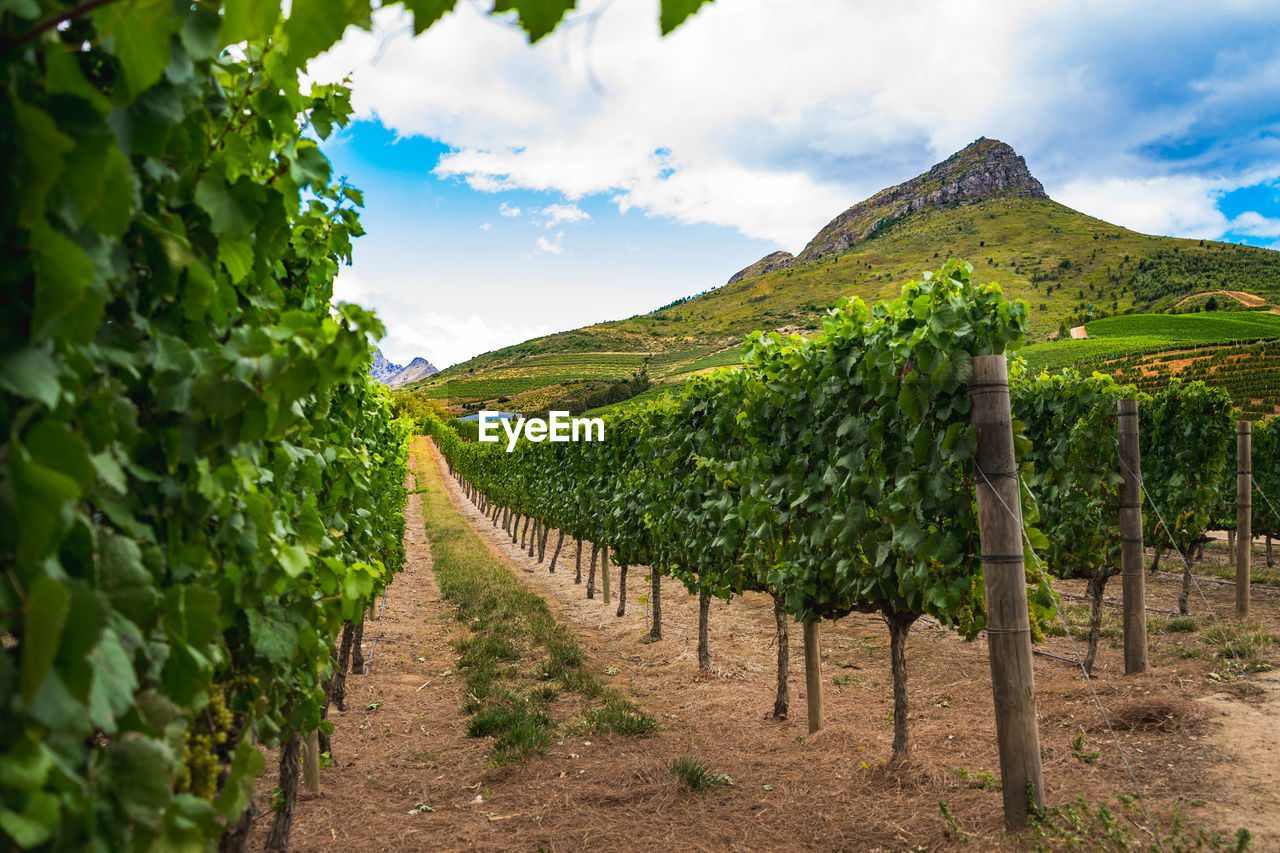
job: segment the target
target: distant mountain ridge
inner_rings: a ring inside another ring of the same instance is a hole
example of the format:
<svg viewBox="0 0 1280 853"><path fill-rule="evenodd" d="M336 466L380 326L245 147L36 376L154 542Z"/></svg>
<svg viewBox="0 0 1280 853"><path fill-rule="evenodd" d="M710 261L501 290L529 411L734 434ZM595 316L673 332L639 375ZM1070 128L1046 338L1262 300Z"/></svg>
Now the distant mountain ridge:
<svg viewBox="0 0 1280 853"><path fill-rule="evenodd" d="M783 251L772 253L729 277L730 283L846 251L852 246L869 239L888 224L925 208L954 204L961 205L997 197L1049 199L1042 184L1031 175L1023 157L1005 142L982 137L922 174L900 184L885 189L845 210L819 231L797 257Z"/></svg>
<svg viewBox="0 0 1280 853"><path fill-rule="evenodd" d="M440 371L423 357L416 357L407 366L402 366L389 361L381 352L379 348L373 347L374 361L370 369L370 374L372 378L392 388L397 388L407 384L421 380Z"/></svg>
<svg viewBox="0 0 1280 853"><path fill-rule="evenodd" d="M641 370L657 385L680 383L698 371L739 363L742 336L759 329L806 335L820 333L825 312L844 297L857 296L869 303L896 298L904 283L954 257L970 262L975 282L997 282L1007 297L1026 300L1032 312L1026 345L1048 340L1064 324L1069 328L1104 316L1161 313L1192 294L1226 290L1245 291L1280 305L1280 251L1216 241L1146 235L1092 217L1051 200L1022 157L1003 141L981 138L920 175L883 190L836 215L798 255L775 251L734 275L730 283L668 304L652 312L542 336L475 357L409 387L464 413L492 407L529 414L572 405L587 382L624 382Z"/></svg>

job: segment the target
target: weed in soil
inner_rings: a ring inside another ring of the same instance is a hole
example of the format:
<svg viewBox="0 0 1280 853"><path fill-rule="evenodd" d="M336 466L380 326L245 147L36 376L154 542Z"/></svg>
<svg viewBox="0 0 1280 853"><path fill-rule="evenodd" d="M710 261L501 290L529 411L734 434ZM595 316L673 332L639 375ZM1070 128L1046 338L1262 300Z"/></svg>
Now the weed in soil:
<svg viewBox="0 0 1280 853"><path fill-rule="evenodd" d="M1200 826L1191 827L1187 824L1176 804L1172 811L1172 819L1163 834L1163 848L1147 835L1146 820L1136 796L1117 793L1115 799L1120 808L1114 809L1104 802L1093 809L1085 798L1078 797L1064 805L1033 809L1028 833L1035 851L1088 851L1103 850L1126 851L1158 850L1181 851L1235 851L1239 853L1250 849L1252 834L1242 826L1231 838ZM1138 840L1137 831L1142 831L1142 838Z"/></svg>
<svg viewBox="0 0 1280 853"><path fill-rule="evenodd" d="M1253 671L1269 671L1273 665L1266 655L1276 638L1259 625L1250 623L1241 624L1225 623L1216 626L1205 632L1203 636L1204 641L1214 648L1216 657L1221 660L1230 662Z"/></svg>
<svg viewBox="0 0 1280 853"><path fill-rule="evenodd" d="M611 733L630 736L646 736L655 732L658 727L656 720L642 713L629 701L617 694L610 696L602 707L593 709L584 714L584 721L589 730L598 734L607 734Z"/></svg>
<svg viewBox="0 0 1280 853"><path fill-rule="evenodd" d="M668 762L667 767L678 779L682 785L692 791L704 791L732 784L732 778L726 774L718 773L707 763L693 756L685 755Z"/></svg>

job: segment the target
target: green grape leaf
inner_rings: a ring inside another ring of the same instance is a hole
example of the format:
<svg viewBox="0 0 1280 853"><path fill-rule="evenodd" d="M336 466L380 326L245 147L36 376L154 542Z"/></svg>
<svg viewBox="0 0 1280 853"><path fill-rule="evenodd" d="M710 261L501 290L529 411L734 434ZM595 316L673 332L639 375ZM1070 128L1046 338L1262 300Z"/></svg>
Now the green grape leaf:
<svg viewBox="0 0 1280 853"><path fill-rule="evenodd" d="M492 10L492 15L512 11L516 12L520 27L527 33L530 43L535 43L550 33L563 19L566 14L576 6L576 0L496 0Z"/></svg>
<svg viewBox="0 0 1280 853"><path fill-rule="evenodd" d="M276 0L226 0L219 39L223 45L232 44L247 40L261 40L271 33L281 14L281 4ZM304 0L303 5L311 5Z"/></svg>
<svg viewBox="0 0 1280 853"><path fill-rule="evenodd" d="M64 424L51 421L42 421L31 428L24 437L24 444L35 460L48 469L59 472L72 480L77 486L80 494L87 492L91 487L95 478L95 472L88 453L88 448L83 439Z"/></svg>
<svg viewBox="0 0 1280 853"><path fill-rule="evenodd" d="M297 651L298 639L297 628L291 624L260 613L250 609L247 613L250 629L250 638L255 651L274 664L283 665L288 663Z"/></svg>
<svg viewBox="0 0 1280 853"><path fill-rule="evenodd" d="M662 35L668 35L699 10L704 3L710 2L710 0L661 0L660 27Z"/></svg>
<svg viewBox="0 0 1280 853"><path fill-rule="evenodd" d="M14 99L13 106L14 115L21 136L23 153L25 157L24 172L27 179L23 182L17 222L21 226L32 230L43 223L46 199L50 190L58 180L62 172L64 155L75 147L75 143L58 129L52 118L42 110Z"/></svg>
<svg viewBox="0 0 1280 853"><path fill-rule="evenodd" d="M310 563L308 555L302 547L295 545L290 545L280 548L280 565L291 578L296 578L306 571Z"/></svg>
<svg viewBox="0 0 1280 853"><path fill-rule="evenodd" d="M46 680L58 652L69 609L70 595L65 586L52 578L41 575L34 580L27 592L25 630L22 643L20 678L20 695L24 703L30 703Z"/></svg>
<svg viewBox="0 0 1280 853"><path fill-rule="evenodd" d="M59 824L59 807L58 798L52 794L42 791L37 791L30 794L23 812L17 812L0 806L0 827L20 848L28 849L40 846L52 838Z"/></svg>
<svg viewBox="0 0 1280 853"><path fill-rule="evenodd" d="M174 31L173 4L168 0L129 0L129 2L115 3L104 6L94 14L102 35L113 42L115 55L120 62L128 91L133 96L137 96L157 82L170 60L170 36Z"/></svg>
<svg viewBox="0 0 1280 853"><path fill-rule="evenodd" d="M233 755L228 776L214 803L216 813L225 819L230 820L241 814L250 802L254 789L254 782L265 766L265 756L246 739L238 744Z"/></svg>
<svg viewBox="0 0 1280 853"><path fill-rule="evenodd" d="M169 803L175 762L171 753L162 741L149 738L135 732L128 732L115 739L106 751L104 775L121 804L132 819L140 821L152 821Z"/></svg>
<svg viewBox="0 0 1280 853"><path fill-rule="evenodd" d="M61 390L56 362L50 354L31 346L0 357L0 386L18 396L36 400L49 408L56 406Z"/></svg>
<svg viewBox="0 0 1280 853"><path fill-rule="evenodd" d="M414 15L413 31L415 36L423 32L455 8L457 0L404 0L404 4Z"/></svg>
<svg viewBox="0 0 1280 853"><path fill-rule="evenodd" d="M38 222L31 233L31 258L35 273L36 283L35 306L32 319L33 331L40 333L56 320L70 313L80 302L93 281L95 272L92 263L79 246L44 222Z"/></svg>

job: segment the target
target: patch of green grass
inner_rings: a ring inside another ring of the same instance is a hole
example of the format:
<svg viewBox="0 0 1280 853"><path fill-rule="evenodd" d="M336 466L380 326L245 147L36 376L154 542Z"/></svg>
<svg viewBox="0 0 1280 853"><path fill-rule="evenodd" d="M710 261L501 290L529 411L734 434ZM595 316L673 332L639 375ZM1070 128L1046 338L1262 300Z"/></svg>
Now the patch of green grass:
<svg viewBox="0 0 1280 853"><path fill-rule="evenodd" d="M1274 666L1267 656L1276 638L1257 624L1221 623L1203 633L1203 639L1215 652L1215 656L1220 660L1238 665L1254 671L1268 671Z"/></svg>
<svg viewBox="0 0 1280 853"><path fill-rule="evenodd" d="M691 755L685 755L668 762L667 767L678 779L682 786L692 791L704 791L727 785L731 785L733 781L727 774L719 773L707 763Z"/></svg>
<svg viewBox="0 0 1280 853"><path fill-rule="evenodd" d="M464 712L473 715L467 730L471 737L494 737L494 763L499 765L541 754L555 741L557 724L547 709L562 688L592 699L606 699L600 711L601 729L623 734L647 734L657 726L619 695L613 696L584 667L585 655L571 629L555 620L544 600L521 583L508 567L494 557L448 499L433 459L419 459L421 474L431 485L422 502L423 521L432 546L433 568L441 593L454 606L454 616L465 634L452 644L458 655L456 671L465 677Z"/></svg>
<svg viewBox="0 0 1280 853"><path fill-rule="evenodd" d="M605 689L602 683L587 671L579 669L565 672L558 676L553 676L568 690L590 698L602 698L605 694Z"/></svg>
<svg viewBox="0 0 1280 853"><path fill-rule="evenodd" d="M496 702L477 712L468 725L467 734L471 737L494 736L495 764L500 765L514 761L522 761L532 756L544 753L553 741L552 721L539 697L512 694L504 692Z"/></svg>
<svg viewBox="0 0 1280 853"><path fill-rule="evenodd" d="M644 714L631 702L619 694L615 693L608 698L603 706L589 711L584 715L584 722L590 730L598 734L607 734L611 733L632 736L646 736L655 732L658 727L656 720Z"/></svg>

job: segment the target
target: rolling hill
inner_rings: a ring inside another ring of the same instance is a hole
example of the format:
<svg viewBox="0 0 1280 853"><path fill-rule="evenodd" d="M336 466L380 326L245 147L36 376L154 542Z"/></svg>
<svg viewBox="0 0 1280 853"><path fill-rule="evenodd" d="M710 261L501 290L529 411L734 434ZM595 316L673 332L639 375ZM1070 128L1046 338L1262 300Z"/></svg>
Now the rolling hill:
<svg viewBox="0 0 1280 853"><path fill-rule="evenodd" d="M651 384L679 382L695 371L738 362L737 349L743 335L758 328L804 333L816 330L827 307L848 294L872 301L894 297L906 281L954 256L973 264L975 281L998 281L1009 295L1027 300L1033 309L1029 345L1055 338L1060 328L1122 315L1161 313L1194 294L1225 290L1256 294L1265 307L1280 303L1280 252L1221 242L1144 235L1086 215L1051 200L1010 145L984 137L925 172L854 205L833 218L797 256L777 251L733 274L725 285L645 314L550 335L482 355L406 387L470 412L496 402L505 408L533 412L551 407L579 409L618 395L638 393ZM1078 355L1097 358L1097 341L1090 342Z"/></svg>

